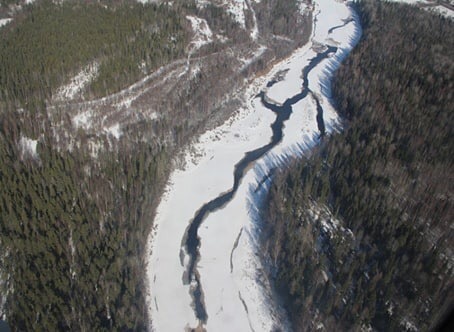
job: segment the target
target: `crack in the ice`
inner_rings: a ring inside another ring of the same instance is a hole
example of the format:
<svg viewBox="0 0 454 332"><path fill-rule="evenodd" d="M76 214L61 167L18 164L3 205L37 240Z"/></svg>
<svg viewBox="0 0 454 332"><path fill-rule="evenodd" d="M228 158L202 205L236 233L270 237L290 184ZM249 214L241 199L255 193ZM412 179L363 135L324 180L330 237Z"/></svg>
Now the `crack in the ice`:
<svg viewBox="0 0 454 332"><path fill-rule="evenodd" d="M156 297L154 297L155 307L156 307L156 311L159 312L159 310L157 302Z"/></svg>
<svg viewBox="0 0 454 332"><path fill-rule="evenodd" d="M344 24L333 27L328 30L328 34L331 34L334 30L345 27L348 24L355 21L354 20L354 19L350 17L349 19L344 20Z"/></svg>
<svg viewBox="0 0 454 332"><path fill-rule="evenodd" d="M230 259L230 265L231 273L233 273L233 267L234 269L233 262L233 255L235 250L237 249L239 242L241 236L243 231L243 227L242 227L234 243L234 245L231 252Z"/></svg>
<svg viewBox="0 0 454 332"><path fill-rule="evenodd" d="M243 305L244 308L248 319L249 326L252 332L256 332L255 331L253 327L250 319L249 312L247 305L244 299L242 298L240 290L238 293L239 297L240 300Z"/></svg>

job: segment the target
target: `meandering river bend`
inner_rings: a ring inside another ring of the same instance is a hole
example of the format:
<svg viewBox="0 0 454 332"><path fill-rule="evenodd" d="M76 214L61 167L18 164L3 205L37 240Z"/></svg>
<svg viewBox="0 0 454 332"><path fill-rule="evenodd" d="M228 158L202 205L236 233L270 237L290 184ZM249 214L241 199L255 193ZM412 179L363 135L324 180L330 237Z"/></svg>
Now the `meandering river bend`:
<svg viewBox="0 0 454 332"><path fill-rule="evenodd" d="M246 93L251 96L248 103L235 118L216 129L203 135L193 148L200 155L194 161L191 152L187 154L187 167L172 174L167 191L160 204L155 222L156 228L149 239L148 284L148 299L153 331L178 331L200 327L211 331L252 330L271 330L274 326L286 327L282 313L267 292L267 279L261 271L260 261L257 257L257 223L253 195L263 195L275 170L289 157L301 155L340 124L330 100L329 77L359 39L360 29L355 12L344 3L336 0L320 0L315 2L313 35L310 43L298 50L289 58L276 65L267 76L257 80ZM282 80L274 80L277 72L285 72Z"/></svg>

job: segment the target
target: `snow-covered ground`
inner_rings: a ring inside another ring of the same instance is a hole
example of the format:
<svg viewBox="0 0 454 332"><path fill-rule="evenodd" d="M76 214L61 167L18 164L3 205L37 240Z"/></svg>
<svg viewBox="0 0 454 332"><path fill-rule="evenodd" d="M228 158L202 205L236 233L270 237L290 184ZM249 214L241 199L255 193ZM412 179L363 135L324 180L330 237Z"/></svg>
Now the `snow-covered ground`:
<svg viewBox="0 0 454 332"><path fill-rule="evenodd" d="M420 0L390 0L388 1L400 2L409 4L414 5L422 5L424 9L428 10L437 14L440 14L446 17L454 18L454 11L449 8L445 6L440 5L436 5L436 1ZM451 7L452 5L452 0L451 2Z"/></svg>
<svg viewBox="0 0 454 332"><path fill-rule="evenodd" d="M119 123L116 124L110 127L105 129L106 133L114 137L118 140L122 135L122 131Z"/></svg>
<svg viewBox="0 0 454 332"><path fill-rule="evenodd" d="M188 259L182 250L182 239L191 220L202 205L232 187L234 165L249 151L269 143L272 132L270 126L276 116L263 106L255 95L263 89L269 98L281 103L301 91L302 81L301 76L302 70L316 54L311 46L320 44L336 45L340 48L335 55L321 62L309 75L309 87L323 105L325 123L328 132L333 129L338 120L336 113L329 100L330 90L326 79L360 36L357 19L345 3L334 0L318 0L314 12L319 12L312 40L309 44L299 49L288 59L277 64L266 76L256 79L246 92L250 101L236 115L221 126L204 134L186 153L186 166L173 172L155 218L155 228L150 237L148 244L149 259L147 263L148 289L147 297L154 331L179 331L200 326L193 309L189 286L183 284L183 275ZM266 291L266 279L261 273L260 261L257 255L256 238L257 211L252 203L262 191L257 189L264 176L273 168L282 164L286 159L303 153L318 142L317 112L315 100L309 96L293 106L293 115L285 124L283 140L273 149L251 167L245 175L235 196L225 207L209 215L199 229L200 246L200 260L197 264L209 320L203 326L209 331L269 331L275 326L286 327L280 311L269 298ZM282 81L276 83L266 91L266 84L278 73L288 69ZM355 20L329 34L329 28L341 25L352 16ZM265 181L264 190L269 181Z"/></svg>
<svg viewBox="0 0 454 332"><path fill-rule="evenodd" d="M1 27L7 24L12 21L12 18L3 18L5 19L0 19L0 27Z"/></svg>
<svg viewBox="0 0 454 332"><path fill-rule="evenodd" d="M204 45L212 42L212 38L213 34L206 20L198 17L192 16L185 17L191 22L192 28L195 34L193 39L190 44L192 51L196 50Z"/></svg>
<svg viewBox="0 0 454 332"><path fill-rule="evenodd" d="M24 136L20 137L19 145L23 156L27 156L26 155L31 157L36 158L38 157L37 148L38 140L34 140Z"/></svg>
<svg viewBox="0 0 454 332"><path fill-rule="evenodd" d="M454 10L449 9L443 6L436 6L431 9L435 12L447 17L454 19Z"/></svg>
<svg viewBox="0 0 454 332"><path fill-rule="evenodd" d="M228 10L233 16L238 23L244 28L245 28L246 22L245 13L244 13L247 7L247 4L245 0L227 0L226 3Z"/></svg>
<svg viewBox="0 0 454 332"><path fill-rule="evenodd" d="M79 113L75 116L74 117L72 120L73 124L76 128L80 128L85 129L85 130L89 128L91 124L91 120L90 120L93 115L93 112L90 110Z"/></svg>
<svg viewBox="0 0 454 332"><path fill-rule="evenodd" d="M231 14L234 20L244 29L246 29L246 12L250 11L252 15L252 27L250 33L252 39L257 40L259 34L257 21L254 9L253 9L251 1L258 3L261 0L219 0L215 1L203 0L196 0L197 7L202 8L210 4L217 4L223 6L227 12Z"/></svg>
<svg viewBox="0 0 454 332"><path fill-rule="evenodd" d="M84 68L76 75L65 85L59 88L56 93L55 99L59 101L63 101L70 100L74 98L79 94L81 94L89 83L96 77L98 73L99 65L96 61Z"/></svg>

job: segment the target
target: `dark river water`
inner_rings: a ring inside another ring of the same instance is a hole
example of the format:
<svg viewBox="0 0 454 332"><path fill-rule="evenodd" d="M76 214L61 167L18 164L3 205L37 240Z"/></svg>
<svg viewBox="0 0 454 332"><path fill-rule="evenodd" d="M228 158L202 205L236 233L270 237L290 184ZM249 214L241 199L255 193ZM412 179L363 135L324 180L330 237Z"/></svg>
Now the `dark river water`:
<svg viewBox="0 0 454 332"><path fill-rule="evenodd" d="M309 64L304 68L302 76L304 79L301 92L285 101L283 105L277 105L267 100L264 91L255 97L260 99L264 106L275 114L276 118L274 122L271 126L272 132L272 136L269 143L252 151L247 152L244 156L235 166L233 177L234 177L233 187L228 191L215 198L202 206L195 215L186 231L182 244L190 258L183 280L188 283L193 283L192 294L196 316L201 322L206 322L208 318L207 312L204 304L202 287L199 274L196 267L199 256L200 239L198 236L198 231L200 226L207 215L216 210L221 208L231 201L236 192L247 169L257 160L269 151L281 141L283 136L283 125L290 117L292 113L292 106L308 96L309 92L310 94L308 76L310 71L331 54L337 51L336 47L329 46L325 51L320 53L310 60ZM320 137L324 135L325 129L323 118L323 110L317 98L316 99L317 107L317 122L320 133ZM267 84L271 86L272 82Z"/></svg>

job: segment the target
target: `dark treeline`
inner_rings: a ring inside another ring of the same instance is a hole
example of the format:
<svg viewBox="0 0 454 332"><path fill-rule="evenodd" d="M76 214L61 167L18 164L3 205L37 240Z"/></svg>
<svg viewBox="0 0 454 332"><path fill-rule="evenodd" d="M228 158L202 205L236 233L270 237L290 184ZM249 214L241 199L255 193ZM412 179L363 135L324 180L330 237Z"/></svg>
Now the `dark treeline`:
<svg viewBox="0 0 454 332"><path fill-rule="evenodd" d="M340 113L346 120L344 132L328 139L309 159L296 162L275 177L266 205L264 243L276 287L284 300L296 331L313 330L322 322L326 331L343 330L348 331L371 327L380 331L430 330L448 311L454 302L452 270L453 231L451 226L454 215L453 203L454 105L454 21L433 15L415 7L375 1L360 1L357 6L364 31L362 39L334 77L334 96ZM322 224L339 221L339 226L330 230Z"/></svg>

